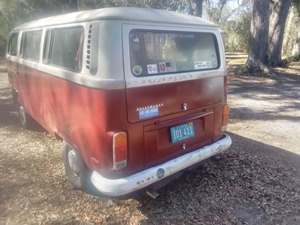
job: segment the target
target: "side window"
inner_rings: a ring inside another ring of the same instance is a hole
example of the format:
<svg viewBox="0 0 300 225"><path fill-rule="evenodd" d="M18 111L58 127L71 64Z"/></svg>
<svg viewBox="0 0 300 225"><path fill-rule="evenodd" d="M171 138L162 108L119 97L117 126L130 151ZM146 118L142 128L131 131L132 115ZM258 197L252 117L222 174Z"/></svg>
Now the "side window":
<svg viewBox="0 0 300 225"><path fill-rule="evenodd" d="M18 33L14 33L10 36L9 40L8 49L8 54L12 56L16 56L17 55L18 39Z"/></svg>
<svg viewBox="0 0 300 225"><path fill-rule="evenodd" d="M58 28L52 29L47 31L46 36L45 42L44 51L43 61L45 64L58 66L74 72L80 72L82 65L82 60L83 46L84 36L83 27L69 27L67 28Z"/></svg>
<svg viewBox="0 0 300 225"><path fill-rule="evenodd" d="M40 52L40 48L42 31L27 31L29 32L25 32L22 34L21 53L21 54L24 59L28 59L34 61L39 61Z"/></svg>

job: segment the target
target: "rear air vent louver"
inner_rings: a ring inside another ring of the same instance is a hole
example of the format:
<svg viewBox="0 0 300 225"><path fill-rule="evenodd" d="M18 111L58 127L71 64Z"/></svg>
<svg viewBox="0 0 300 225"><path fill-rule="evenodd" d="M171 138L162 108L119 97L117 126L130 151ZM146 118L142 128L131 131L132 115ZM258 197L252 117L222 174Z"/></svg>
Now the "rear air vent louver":
<svg viewBox="0 0 300 225"><path fill-rule="evenodd" d="M89 27L88 33L87 46L86 62L86 67L89 71L91 67L91 51L92 35L92 30L93 26L92 23Z"/></svg>
<svg viewBox="0 0 300 225"><path fill-rule="evenodd" d="M96 75L98 70L98 56L99 48L98 50L99 34L99 25L98 23L94 23L89 25L87 41L86 60L86 67L90 72L91 75Z"/></svg>

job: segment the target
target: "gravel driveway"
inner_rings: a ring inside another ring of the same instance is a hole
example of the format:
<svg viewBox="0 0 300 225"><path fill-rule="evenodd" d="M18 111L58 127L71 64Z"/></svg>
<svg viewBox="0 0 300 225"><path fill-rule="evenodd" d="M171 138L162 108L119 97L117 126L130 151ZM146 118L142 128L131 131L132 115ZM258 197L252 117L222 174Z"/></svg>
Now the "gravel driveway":
<svg viewBox="0 0 300 225"><path fill-rule="evenodd" d="M60 150L63 143L41 130L23 130L16 121L16 116L11 105L10 94L5 70L2 66L0 74L0 225L49 224L53 225L94 224L207 224L220 225L224 224L273 225L281 224L290 225L300 225L300 149L299 145L300 135L300 80L297 75L300 71L292 72L289 76L279 75L274 79L232 76L230 82L229 101L232 107L231 123L228 129L233 139L233 146L229 151L205 161L194 171L186 172L182 177L160 190L160 198L153 200L146 196L141 196L135 199L121 200L113 200L97 198L72 189L64 177L63 164Z"/></svg>

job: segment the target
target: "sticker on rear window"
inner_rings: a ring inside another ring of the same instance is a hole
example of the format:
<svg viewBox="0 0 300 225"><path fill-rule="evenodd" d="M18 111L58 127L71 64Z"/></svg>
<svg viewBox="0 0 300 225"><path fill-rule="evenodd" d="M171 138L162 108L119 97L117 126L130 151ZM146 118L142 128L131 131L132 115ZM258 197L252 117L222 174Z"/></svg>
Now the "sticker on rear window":
<svg viewBox="0 0 300 225"><path fill-rule="evenodd" d="M160 73L164 73L168 71L167 70L166 63L164 62L160 62L159 65L159 71Z"/></svg>
<svg viewBox="0 0 300 225"><path fill-rule="evenodd" d="M194 62L194 69L205 69L210 68L210 63L207 61L196 61L198 62Z"/></svg>
<svg viewBox="0 0 300 225"><path fill-rule="evenodd" d="M158 72L158 68L157 64L148 64L147 66L147 70L148 74L157 74Z"/></svg>
<svg viewBox="0 0 300 225"><path fill-rule="evenodd" d="M133 75L139 76L143 73L143 69L142 66L138 65L134 65L132 69L133 73L135 74Z"/></svg>
<svg viewBox="0 0 300 225"><path fill-rule="evenodd" d="M175 62L160 62L158 65L159 74L160 73L175 72L176 70L176 66Z"/></svg>

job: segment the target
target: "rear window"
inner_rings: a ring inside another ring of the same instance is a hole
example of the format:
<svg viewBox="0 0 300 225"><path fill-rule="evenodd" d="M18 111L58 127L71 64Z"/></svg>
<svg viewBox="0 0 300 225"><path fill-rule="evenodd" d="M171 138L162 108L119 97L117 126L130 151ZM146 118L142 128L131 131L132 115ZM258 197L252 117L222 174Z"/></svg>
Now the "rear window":
<svg viewBox="0 0 300 225"><path fill-rule="evenodd" d="M209 33L189 32L165 31L136 30L132 30L129 35L130 43L130 48L131 70L134 76L146 76L158 74L185 72L217 69L219 66L219 60L218 47L215 35Z"/></svg>
<svg viewBox="0 0 300 225"><path fill-rule="evenodd" d="M42 31L27 31L29 32L24 32L22 35L21 54L24 59L26 59L34 61L39 61L40 53L40 47Z"/></svg>
<svg viewBox="0 0 300 225"><path fill-rule="evenodd" d="M70 27L66 28L60 28L52 29L47 31L46 36L44 50L43 62L46 64L58 66L74 72L80 72L82 65L83 42L84 38L84 33L82 27Z"/></svg>

